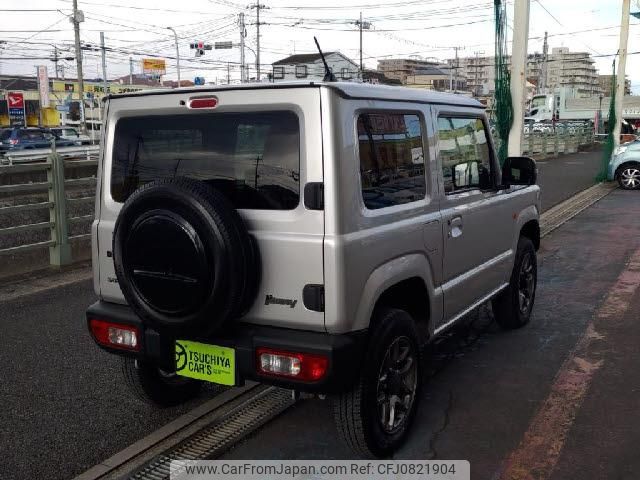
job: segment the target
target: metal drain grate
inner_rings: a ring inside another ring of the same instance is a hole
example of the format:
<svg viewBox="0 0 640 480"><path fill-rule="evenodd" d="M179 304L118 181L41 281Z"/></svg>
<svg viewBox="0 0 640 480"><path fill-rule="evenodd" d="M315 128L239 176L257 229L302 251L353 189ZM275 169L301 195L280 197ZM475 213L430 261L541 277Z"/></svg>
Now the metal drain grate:
<svg viewBox="0 0 640 480"><path fill-rule="evenodd" d="M270 387L231 410L224 418L214 422L182 442L172 449L158 456L132 474L125 477L131 480L165 480L170 478L170 461L175 460L202 460L215 458L246 435L250 433L291 406L295 402L291 391L274 387Z"/></svg>
<svg viewBox="0 0 640 480"><path fill-rule="evenodd" d="M553 207L542 214L540 220L541 236L545 236L611 192L617 185L613 183L600 183L589 188L579 193L565 201Z"/></svg>

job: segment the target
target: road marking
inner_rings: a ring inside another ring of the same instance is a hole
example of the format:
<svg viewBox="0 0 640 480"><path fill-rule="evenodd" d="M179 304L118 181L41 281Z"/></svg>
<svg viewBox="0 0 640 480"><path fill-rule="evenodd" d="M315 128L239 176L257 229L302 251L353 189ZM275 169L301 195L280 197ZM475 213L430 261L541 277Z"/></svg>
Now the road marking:
<svg viewBox="0 0 640 480"><path fill-rule="evenodd" d="M594 374L602 365L604 360L595 356L590 347L596 342L605 338L605 334L598 332L595 327L596 322L605 321L613 322L625 314L640 283L640 248L633 253L626 268L620 275L589 323L585 332L556 375L550 393L532 420L519 445L509 456L495 478L502 480L543 480L549 478L559 458L568 433L581 406Z"/></svg>

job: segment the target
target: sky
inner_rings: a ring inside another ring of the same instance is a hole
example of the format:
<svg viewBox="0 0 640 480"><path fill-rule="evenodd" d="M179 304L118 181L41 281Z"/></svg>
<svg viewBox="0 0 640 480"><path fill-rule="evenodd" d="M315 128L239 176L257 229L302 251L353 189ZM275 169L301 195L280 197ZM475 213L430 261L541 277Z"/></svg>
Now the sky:
<svg viewBox="0 0 640 480"><path fill-rule="evenodd" d="M454 57L454 47L460 47L459 56L493 55L494 45L493 0L367 0L292 0L260 0L265 7L260 10L261 68L263 75L270 71L272 62L294 53L312 53L316 51L312 36L317 36L324 51L338 51L359 62L359 33L355 23L362 11L363 20L372 26L363 33L363 57L366 68L375 68L379 59L410 56L443 60ZM81 40L86 44L99 45L101 30L105 35L107 49L107 77L112 78L129 74L129 57L134 58L134 73L141 73L141 59L151 55L167 58L167 79L177 79L173 33L165 27L172 26L178 33L182 79L204 77L207 82L226 81L228 69L232 79L239 79L240 48L207 51L204 57L196 58L188 45L195 41L240 43L239 13L244 13L246 26L246 61L252 64L250 74L255 76L256 8L246 0L195 0L179 2L171 0L77 0L86 22L81 23ZM610 74L619 43L622 0L531 0L529 39L528 49L530 53L542 51L544 32L549 33L549 48L564 46L573 51L590 52L601 74ZM0 74L35 74L36 65L48 65L50 76L54 74L53 62L49 61L55 44L61 55L73 55L73 27L69 20L73 0L0 0L0 42ZM631 81L634 94L640 93L640 21L632 17L628 47L627 76ZM101 78L100 51L84 51L84 78ZM65 76L76 77L75 61L63 61ZM513 1L508 4L508 37L512 35ZM632 0L632 12L640 10L640 0Z"/></svg>

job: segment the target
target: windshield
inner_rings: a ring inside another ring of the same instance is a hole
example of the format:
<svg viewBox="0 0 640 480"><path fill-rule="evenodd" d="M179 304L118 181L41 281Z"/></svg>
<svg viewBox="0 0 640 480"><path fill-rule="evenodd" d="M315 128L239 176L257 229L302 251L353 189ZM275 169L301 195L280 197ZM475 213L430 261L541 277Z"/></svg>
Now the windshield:
<svg viewBox="0 0 640 480"><path fill-rule="evenodd" d="M535 108L544 107L546 104L546 96L542 95L544 96L534 96L531 101L531 109Z"/></svg>
<svg viewBox="0 0 640 480"><path fill-rule="evenodd" d="M133 191L145 183L159 179L178 177L188 177L203 181L223 192L236 208L280 210L293 209L299 204L299 126L297 117L293 112L278 111L255 113L211 113L195 115L150 116L121 119L116 125L111 183L111 193L115 201L124 202Z"/></svg>

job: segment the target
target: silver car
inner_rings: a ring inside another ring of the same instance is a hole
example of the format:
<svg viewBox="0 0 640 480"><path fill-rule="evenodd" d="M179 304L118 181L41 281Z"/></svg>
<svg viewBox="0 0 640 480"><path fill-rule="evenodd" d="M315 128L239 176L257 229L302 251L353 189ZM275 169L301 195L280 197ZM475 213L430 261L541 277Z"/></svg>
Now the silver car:
<svg viewBox="0 0 640 480"><path fill-rule="evenodd" d="M196 395L203 381L233 386L251 380L331 397L336 424L343 439L359 456L387 457L401 444L415 415L422 381L421 346L437 337L477 307L492 299L496 322L505 328L518 328L528 323L535 299L540 200L535 161L524 157L509 157L500 168L483 105L472 99L456 95L353 83L315 82L265 84L157 91L109 96L106 105L92 241L95 291L100 299L87 310L87 323L95 341L105 350L123 356L124 379L138 395L159 405L176 405Z"/></svg>
<svg viewBox="0 0 640 480"><path fill-rule="evenodd" d="M640 189L640 139L621 145L615 149L608 168L608 176L609 180L616 180L622 189L635 190Z"/></svg>

